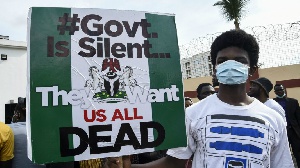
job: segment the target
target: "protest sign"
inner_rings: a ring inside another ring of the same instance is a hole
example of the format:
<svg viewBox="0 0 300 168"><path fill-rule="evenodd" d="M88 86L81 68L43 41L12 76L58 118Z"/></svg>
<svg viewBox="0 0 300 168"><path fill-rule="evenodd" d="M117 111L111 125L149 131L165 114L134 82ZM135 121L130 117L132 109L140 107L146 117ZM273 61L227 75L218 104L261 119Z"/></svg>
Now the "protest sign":
<svg viewBox="0 0 300 168"><path fill-rule="evenodd" d="M29 142L29 158L38 163L74 161L125 155L186 146L186 140L184 120L184 103L179 51L177 41L175 21L174 15L131 11L72 8L50 8L34 7L29 10L28 29L28 89L27 93L29 114L27 119Z"/></svg>

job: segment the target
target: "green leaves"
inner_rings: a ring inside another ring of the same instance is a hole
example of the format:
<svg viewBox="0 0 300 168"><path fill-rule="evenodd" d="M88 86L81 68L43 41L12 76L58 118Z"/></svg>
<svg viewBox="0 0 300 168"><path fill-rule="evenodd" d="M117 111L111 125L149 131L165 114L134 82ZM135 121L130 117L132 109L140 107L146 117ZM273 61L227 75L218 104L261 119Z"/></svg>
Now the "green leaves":
<svg viewBox="0 0 300 168"><path fill-rule="evenodd" d="M223 15L228 21L230 21L234 20L234 22L237 30L238 28L239 30L239 21L242 17L244 14L244 10L243 10L249 1L250 0L222 0L217 2L212 6L217 6L220 8Z"/></svg>

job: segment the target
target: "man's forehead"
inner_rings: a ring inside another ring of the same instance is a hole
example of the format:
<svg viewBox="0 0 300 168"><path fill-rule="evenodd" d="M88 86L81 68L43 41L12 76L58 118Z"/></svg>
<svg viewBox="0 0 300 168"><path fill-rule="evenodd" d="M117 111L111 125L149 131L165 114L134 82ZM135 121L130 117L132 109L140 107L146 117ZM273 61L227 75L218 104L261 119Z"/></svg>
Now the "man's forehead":
<svg viewBox="0 0 300 168"><path fill-rule="evenodd" d="M278 85L277 87L276 85L274 89L283 89L285 88L281 85Z"/></svg>
<svg viewBox="0 0 300 168"><path fill-rule="evenodd" d="M234 57L239 56L248 56L247 50L246 52L244 49L243 49L236 47L228 47L226 48L225 48L221 50L218 52L218 56L224 56L222 55L231 56L236 56Z"/></svg>
<svg viewBox="0 0 300 168"><path fill-rule="evenodd" d="M201 93L205 92L206 91L214 91L214 88L210 85L206 85L208 86L204 86L201 91Z"/></svg>

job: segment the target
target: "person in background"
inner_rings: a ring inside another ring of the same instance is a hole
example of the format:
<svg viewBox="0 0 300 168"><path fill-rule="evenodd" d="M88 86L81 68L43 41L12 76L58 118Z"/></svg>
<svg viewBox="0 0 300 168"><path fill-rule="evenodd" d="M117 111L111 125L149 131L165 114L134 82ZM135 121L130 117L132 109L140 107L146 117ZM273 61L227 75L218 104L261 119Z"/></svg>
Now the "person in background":
<svg viewBox="0 0 300 168"><path fill-rule="evenodd" d="M285 114L287 123L287 133L289 142L292 148L292 150L293 154L296 159L297 165L300 166L300 113L299 104L297 100L292 98L288 98L287 96L285 87L281 84L276 84L274 87L274 91L277 97L273 99L280 104L283 108L285 110Z"/></svg>
<svg viewBox="0 0 300 168"><path fill-rule="evenodd" d="M77 167L82 168L102 168L104 163L103 161L104 160L99 158L97 159L83 160L78 162L79 165ZM76 165L75 167L73 168L76 168Z"/></svg>
<svg viewBox="0 0 300 168"><path fill-rule="evenodd" d="M196 90L197 92L197 97L200 101L201 100L215 93L215 89L213 87L210 83L203 83L199 84L199 85Z"/></svg>
<svg viewBox="0 0 300 168"><path fill-rule="evenodd" d="M269 98L269 92L273 89L273 85L270 80L264 77L259 78L254 80L249 81L251 85L248 93L249 96L254 97L267 106L272 109L279 113L285 121L286 121L284 109L274 100Z"/></svg>
<svg viewBox="0 0 300 168"><path fill-rule="evenodd" d="M193 103L192 99L189 97L185 97L185 108L186 108L192 105Z"/></svg>
<svg viewBox="0 0 300 168"><path fill-rule="evenodd" d="M189 97L185 97L185 108L190 107L193 103L192 99ZM186 164L185 168L191 168L192 164L192 161L193 157L192 157L189 159L188 160L186 163Z"/></svg>
<svg viewBox="0 0 300 168"><path fill-rule="evenodd" d="M13 155L14 149L14 135L12 129L7 125L2 122L0 122L0 168L12 168L12 161L14 157L14 153Z"/></svg>

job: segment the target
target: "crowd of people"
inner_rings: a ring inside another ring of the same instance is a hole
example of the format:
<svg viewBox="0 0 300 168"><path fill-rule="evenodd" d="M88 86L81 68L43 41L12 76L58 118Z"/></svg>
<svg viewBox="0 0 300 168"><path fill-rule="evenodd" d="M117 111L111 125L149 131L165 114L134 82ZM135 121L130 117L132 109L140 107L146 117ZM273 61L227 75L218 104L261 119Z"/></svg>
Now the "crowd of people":
<svg viewBox="0 0 300 168"><path fill-rule="evenodd" d="M17 168L21 167L32 168L38 167L57 168L86 168L91 167L132 168L216 168L227 167L254 168L259 167L282 168L292 168L300 164L300 108L297 100L288 97L285 87L281 84L273 85L271 81L264 76L250 81L250 89L246 84L249 77L258 70L259 46L254 37L242 30L231 30L223 33L215 39L211 46L211 55L214 72L212 83L201 83L196 90L199 102L194 103L190 97L185 97L187 146L161 151L139 154L117 158L94 159L85 161L38 165L31 162L27 156L26 109L25 105L17 104L12 124L6 125L0 122L0 168ZM269 94L273 88L277 98L272 99ZM293 160L292 155L295 159L295 166ZM216 85L220 86L215 90Z"/></svg>

